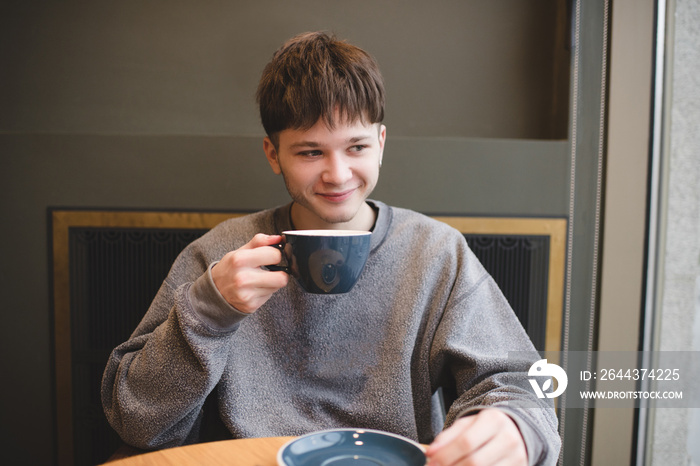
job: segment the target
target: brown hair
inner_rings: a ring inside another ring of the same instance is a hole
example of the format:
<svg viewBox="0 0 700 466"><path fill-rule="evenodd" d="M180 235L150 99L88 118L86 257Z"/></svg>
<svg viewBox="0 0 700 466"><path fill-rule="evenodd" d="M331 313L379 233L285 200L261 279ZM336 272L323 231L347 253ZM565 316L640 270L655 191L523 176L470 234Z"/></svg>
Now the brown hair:
<svg viewBox="0 0 700 466"><path fill-rule="evenodd" d="M363 50L322 32L313 32L299 35L291 39L276 51L263 71L256 95L263 127L276 146L276 134L286 129L309 129L322 118L329 128L334 128L336 110L345 123L359 120L365 123L377 123L383 121L385 100L383 80L376 61Z"/></svg>

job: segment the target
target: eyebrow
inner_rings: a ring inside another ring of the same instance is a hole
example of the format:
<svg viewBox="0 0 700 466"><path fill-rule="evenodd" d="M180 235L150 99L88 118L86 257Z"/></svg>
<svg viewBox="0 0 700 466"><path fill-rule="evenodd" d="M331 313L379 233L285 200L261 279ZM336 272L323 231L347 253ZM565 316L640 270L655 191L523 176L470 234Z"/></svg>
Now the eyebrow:
<svg viewBox="0 0 700 466"><path fill-rule="evenodd" d="M304 147L308 147L315 148L323 145L315 141L300 141L295 143L294 143L289 146L290 149L296 149ZM362 136L357 136L349 138L344 142L347 144L352 144L373 138L371 135L364 135Z"/></svg>

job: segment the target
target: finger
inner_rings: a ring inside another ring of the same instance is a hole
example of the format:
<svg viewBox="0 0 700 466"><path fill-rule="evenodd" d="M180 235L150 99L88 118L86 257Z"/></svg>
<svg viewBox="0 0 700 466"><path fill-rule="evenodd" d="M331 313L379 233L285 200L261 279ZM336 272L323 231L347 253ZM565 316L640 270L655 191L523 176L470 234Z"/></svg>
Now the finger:
<svg viewBox="0 0 700 466"><path fill-rule="evenodd" d="M455 464L527 464L527 454L522 437L514 421L506 414L499 410L493 409L485 409L477 414L458 420L453 426L446 430L444 436L435 442L435 448L426 453L432 462L445 466ZM445 439L449 443L442 443Z"/></svg>
<svg viewBox="0 0 700 466"><path fill-rule="evenodd" d="M462 433L453 439L438 450L429 455L427 455L429 459L428 465L452 466L451 465L471 465L494 464L490 462L480 462L482 461L494 459L494 455L488 450L489 440L484 444L480 444L466 434Z"/></svg>
<svg viewBox="0 0 700 466"><path fill-rule="evenodd" d="M463 462L459 464L476 465L491 465L514 464L518 463L509 463L508 457L510 452L496 441L496 439L494 438L467 456L459 459ZM447 466L451 463L448 463L444 466Z"/></svg>
<svg viewBox="0 0 700 466"><path fill-rule="evenodd" d="M427 452L429 454L437 450L450 443L466 429L467 429L476 421L476 416L472 415L459 419L450 427L441 432L430 445Z"/></svg>
<svg viewBox="0 0 700 466"><path fill-rule="evenodd" d="M253 268L258 268L262 266L278 264L282 259L282 254L280 250L266 245L260 246L253 248L249 247L252 242L229 254L227 259L231 261L231 265L234 269Z"/></svg>
<svg viewBox="0 0 700 466"><path fill-rule="evenodd" d="M521 437L518 430L513 437L513 432L508 429L504 429L496 432L493 437L467 457L466 464L483 465L495 465L502 466L509 465L513 466L517 465L524 466L527 464L527 454Z"/></svg>
<svg viewBox="0 0 700 466"><path fill-rule="evenodd" d="M472 415L457 421L440 435L426 453L429 458L431 463L443 466L458 464L459 462L468 460L467 464L479 464L471 462L473 455L491 439L492 435L479 430L478 425L478 415Z"/></svg>
<svg viewBox="0 0 700 466"><path fill-rule="evenodd" d="M275 291L286 286L289 281L289 274L282 271L267 271L259 268L257 271L253 272L255 279L251 283L251 285L259 289L264 290L271 294Z"/></svg>
<svg viewBox="0 0 700 466"><path fill-rule="evenodd" d="M262 233L258 233L245 245L240 248L243 249L255 249L264 246L270 246L278 244L284 240L283 236L279 235L267 235Z"/></svg>
<svg viewBox="0 0 700 466"><path fill-rule="evenodd" d="M239 290L252 289L263 289L276 290L286 285L288 280L288 273L281 271L270 271L262 268L262 266L279 263L281 259L280 252L268 247L269 251L261 251L262 247L255 250L243 251L237 251L236 255L231 259L232 266L229 270L229 277L234 287Z"/></svg>
<svg viewBox="0 0 700 466"><path fill-rule="evenodd" d="M475 430L491 436L498 436L505 435L510 438L520 441L522 440L522 436L514 420L504 412L498 409L485 409L477 414L477 418L473 428Z"/></svg>
<svg viewBox="0 0 700 466"><path fill-rule="evenodd" d="M260 266L276 264L281 261L281 252L275 248L267 247L260 247L255 249L239 249L226 254L212 270L212 278L219 291L231 287L236 290L261 287L275 289L281 288L287 284L286 272L274 272L263 270Z"/></svg>
<svg viewBox="0 0 700 466"><path fill-rule="evenodd" d="M258 267L270 265L275 265L281 262L283 257L282 253L279 249L267 246L263 246L250 251L252 264L253 267Z"/></svg>
<svg viewBox="0 0 700 466"><path fill-rule="evenodd" d="M244 273L238 274L229 282L230 286L223 290L222 293L229 303L241 312L250 313L254 312L268 300L274 292L288 284L289 276L284 272L270 272L258 269L254 270L249 270Z"/></svg>

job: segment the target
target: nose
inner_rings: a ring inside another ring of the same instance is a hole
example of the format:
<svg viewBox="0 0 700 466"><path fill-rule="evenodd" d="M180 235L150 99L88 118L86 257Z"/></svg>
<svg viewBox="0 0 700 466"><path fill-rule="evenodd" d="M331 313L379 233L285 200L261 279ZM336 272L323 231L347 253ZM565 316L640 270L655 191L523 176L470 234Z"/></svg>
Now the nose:
<svg viewBox="0 0 700 466"><path fill-rule="evenodd" d="M352 177L353 173L350 162L347 158L340 154L335 154L335 153L326 158L326 165L322 177L323 182L336 185L342 185L349 181Z"/></svg>

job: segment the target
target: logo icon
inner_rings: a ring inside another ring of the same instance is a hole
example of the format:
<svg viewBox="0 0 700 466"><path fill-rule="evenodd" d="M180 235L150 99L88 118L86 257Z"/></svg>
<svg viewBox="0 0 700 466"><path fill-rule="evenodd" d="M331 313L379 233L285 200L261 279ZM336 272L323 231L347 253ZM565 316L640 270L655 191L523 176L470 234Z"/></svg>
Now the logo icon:
<svg viewBox="0 0 700 466"><path fill-rule="evenodd" d="M547 359L541 359L533 364L528 371L528 376L543 376L550 377L540 386L537 380L532 378L528 379L538 398L554 398L560 396L566 389L568 382L568 378L564 370L559 366L555 364L547 363ZM546 392L552 388L552 378L556 379L557 383L557 389L552 392Z"/></svg>

